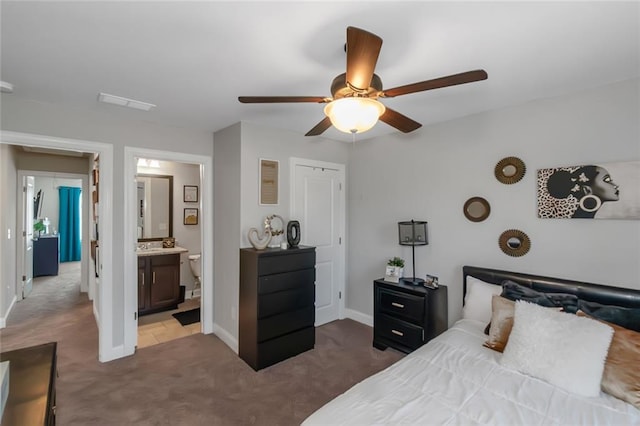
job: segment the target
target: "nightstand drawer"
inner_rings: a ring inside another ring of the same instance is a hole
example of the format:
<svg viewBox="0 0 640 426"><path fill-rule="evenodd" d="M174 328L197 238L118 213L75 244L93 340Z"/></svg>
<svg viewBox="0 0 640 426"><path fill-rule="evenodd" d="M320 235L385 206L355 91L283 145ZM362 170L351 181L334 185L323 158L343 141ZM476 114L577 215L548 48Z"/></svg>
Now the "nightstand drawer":
<svg viewBox="0 0 640 426"><path fill-rule="evenodd" d="M375 320L375 334L382 338L394 341L406 347L413 349L420 347L423 343L423 339L424 333L423 328L396 318L383 314L379 314Z"/></svg>
<svg viewBox="0 0 640 426"><path fill-rule="evenodd" d="M423 321L424 315L424 297L415 296L386 289L380 287L379 292L379 307L381 311L396 316L400 316L412 321L420 323Z"/></svg>

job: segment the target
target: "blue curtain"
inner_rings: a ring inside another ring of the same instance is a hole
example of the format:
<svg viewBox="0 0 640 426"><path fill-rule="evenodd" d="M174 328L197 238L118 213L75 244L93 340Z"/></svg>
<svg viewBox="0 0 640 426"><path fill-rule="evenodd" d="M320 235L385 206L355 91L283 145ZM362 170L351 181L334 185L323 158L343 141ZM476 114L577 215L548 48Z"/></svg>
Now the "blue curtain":
<svg viewBox="0 0 640 426"><path fill-rule="evenodd" d="M81 233L80 198L81 188L59 186L59 227L60 249L60 262L78 261L81 260Z"/></svg>

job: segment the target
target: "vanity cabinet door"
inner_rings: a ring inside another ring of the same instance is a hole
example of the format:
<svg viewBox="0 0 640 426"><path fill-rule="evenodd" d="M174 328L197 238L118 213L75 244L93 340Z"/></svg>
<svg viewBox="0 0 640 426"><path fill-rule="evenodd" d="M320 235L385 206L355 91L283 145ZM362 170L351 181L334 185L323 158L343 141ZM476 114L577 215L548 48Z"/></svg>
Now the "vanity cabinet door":
<svg viewBox="0 0 640 426"><path fill-rule="evenodd" d="M176 305L179 299L180 294L179 283L179 269L180 267L178 255L166 255L164 256L154 256L151 259L149 294L150 307L153 309Z"/></svg>
<svg viewBox="0 0 640 426"><path fill-rule="evenodd" d="M145 258L139 257L138 260L138 309L139 313L144 313L149 307L148 292L147 290L148 286L148 282L146 282L148 275L147 267L147 263Z"/></svg>

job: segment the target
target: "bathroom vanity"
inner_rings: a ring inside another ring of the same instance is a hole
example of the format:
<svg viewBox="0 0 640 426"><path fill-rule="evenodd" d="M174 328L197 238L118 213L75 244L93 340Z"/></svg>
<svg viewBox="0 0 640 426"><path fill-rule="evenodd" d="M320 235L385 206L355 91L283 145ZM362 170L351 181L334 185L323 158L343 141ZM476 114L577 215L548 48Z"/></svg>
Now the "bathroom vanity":
<svg viewBox="0 0 640 426"><path fill-rule="evenodd" d="M166 310L176 309L181 301L180 294L180 253L188 252L184 248L177 247L168 249L159 248L138 250L138 315L140 316Z"/></svg>

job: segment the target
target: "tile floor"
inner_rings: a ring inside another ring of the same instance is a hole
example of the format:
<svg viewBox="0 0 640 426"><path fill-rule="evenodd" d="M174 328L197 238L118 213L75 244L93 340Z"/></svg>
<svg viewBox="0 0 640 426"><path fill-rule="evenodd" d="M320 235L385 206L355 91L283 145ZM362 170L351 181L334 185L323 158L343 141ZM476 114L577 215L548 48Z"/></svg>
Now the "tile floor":
<svg viewBox="0 0 640 426"><path fill-rule="evenodd" d="M199 322L183 326L171 315L174 313L187 310L192 309L200 305L200 298L195 299L188 299L175 310L167 311L156 314L147 315L139 318L138 335L137 349L155 345L201 332L201 324Z"/></svg>

